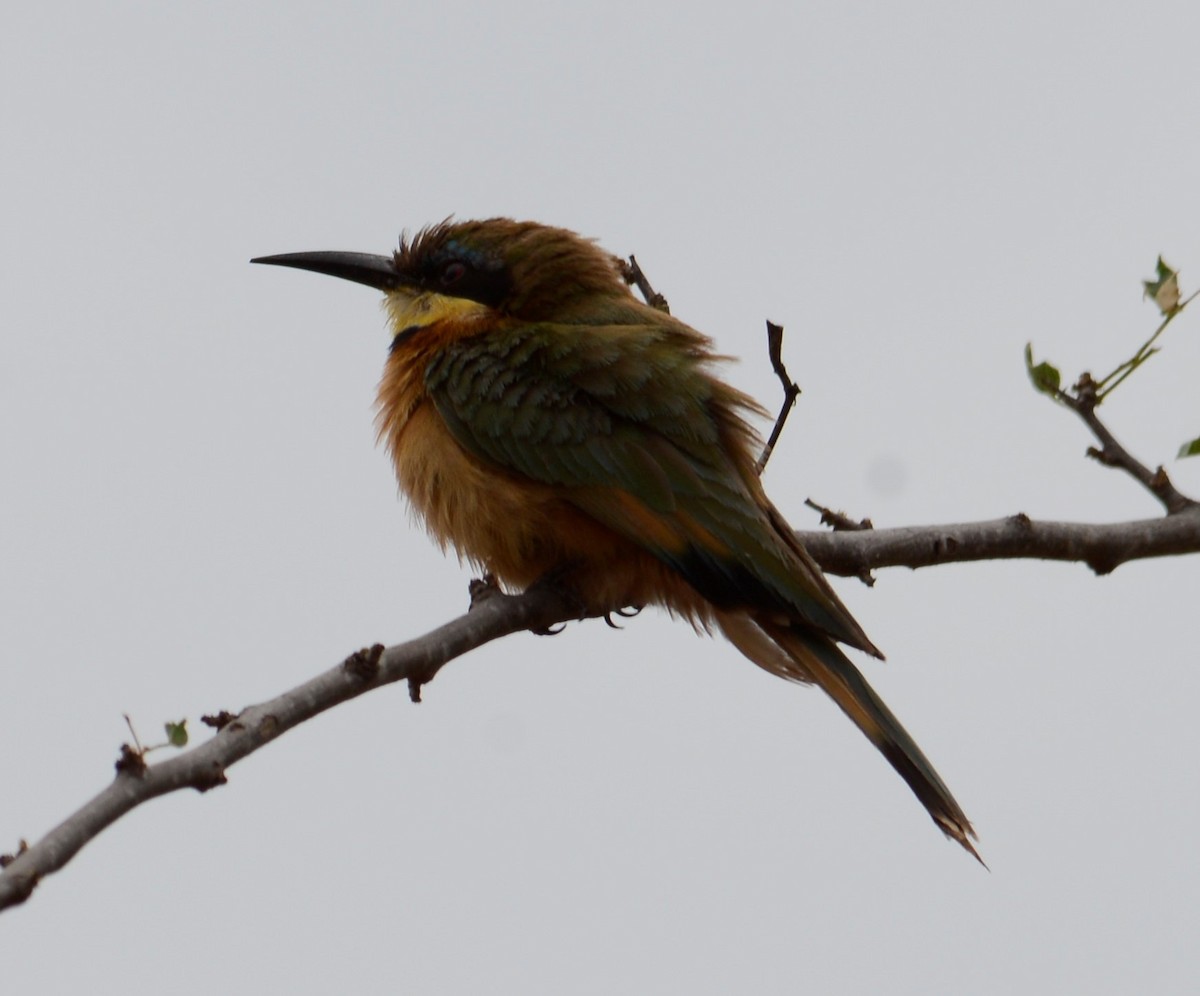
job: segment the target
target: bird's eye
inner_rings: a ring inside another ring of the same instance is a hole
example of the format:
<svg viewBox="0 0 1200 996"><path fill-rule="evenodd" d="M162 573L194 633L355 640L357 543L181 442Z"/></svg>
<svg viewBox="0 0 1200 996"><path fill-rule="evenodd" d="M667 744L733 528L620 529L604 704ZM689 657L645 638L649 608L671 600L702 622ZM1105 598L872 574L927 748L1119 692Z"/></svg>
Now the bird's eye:
<svg viewBox="0 0 1200 996"><path fill-rule="evenodd" d="M444 287L449 287L456 283L465 275L467 268L465 264L458 260L454 260L447 263L442 269L439 276L439 282Z"/></svg>

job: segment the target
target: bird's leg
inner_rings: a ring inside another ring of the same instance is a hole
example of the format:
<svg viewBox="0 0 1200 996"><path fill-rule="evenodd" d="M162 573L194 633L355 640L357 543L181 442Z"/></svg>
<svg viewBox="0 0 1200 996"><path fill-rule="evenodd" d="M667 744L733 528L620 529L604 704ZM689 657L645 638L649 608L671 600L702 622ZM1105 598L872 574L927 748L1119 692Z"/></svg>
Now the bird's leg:
<svg viewBox="0 0 1200 996"><path fill-rule="evenodd" d="M598 617L605 619L611 625L615 625L610 618L613 613L624 616L636 614L640 609L640 605L629 612L625 607L598 607L590 603L580 594L581 588L578 582L577 573L581 565L575 561L569 561L546 572L531 585L528 590L548 589L573 606L579 620ZM542 629L530 628L536 635L556 635L565 629L565 623Z"/></svg>
<svg viewBox="0 0 1200 996"><path fill-rule="evenodd" d="M588 616L587 606L574 585L570 583L570 578L576 566L573 562L568 562L545 573L530 586L528 590L548 589L572 602L580 620ZM552 626L533 628L529 630L536 635L551 636L557 635L565 630L566 622Z"/></svg>

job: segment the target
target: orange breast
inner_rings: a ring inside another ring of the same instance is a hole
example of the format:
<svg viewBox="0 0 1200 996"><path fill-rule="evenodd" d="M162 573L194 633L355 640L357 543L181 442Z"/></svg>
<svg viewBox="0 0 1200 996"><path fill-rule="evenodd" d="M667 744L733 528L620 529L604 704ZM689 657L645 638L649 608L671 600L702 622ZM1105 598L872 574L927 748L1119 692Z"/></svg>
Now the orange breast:
<svg viewBox="0 0 1200 996"><path fill-rule="evenodd" d="M569 492L513 474L484 462L460 447L426 393L422 375L435 344L432 334L420 348L399 350L390 357L379 391L378 430L392 457L399 483L415 512L435 540L513 589L523 589L553 571L594 611L605 611L627 605L661 604L694 618L707 616L707 606L680 578L637 544L587 516L569 500Z"/></svg>

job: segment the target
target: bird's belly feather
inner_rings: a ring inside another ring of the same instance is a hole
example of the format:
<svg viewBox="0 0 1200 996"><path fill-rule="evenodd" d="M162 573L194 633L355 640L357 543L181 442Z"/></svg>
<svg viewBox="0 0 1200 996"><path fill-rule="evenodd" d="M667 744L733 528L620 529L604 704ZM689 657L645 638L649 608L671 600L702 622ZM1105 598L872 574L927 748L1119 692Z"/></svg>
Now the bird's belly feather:
<svg viewBox="0 0 1200 996"><path fill-rule="evenodd" d="M387 435L399 482L417 516L441 547L452 546L461 557L496 576L504 585L521 590L550 573L559 578L593 610L605 611L627 605L660 604L697 620L707 616L706 606L693 590L646 550L591 518L549 486L508 473L485 463L460 447L430 401L423 398L402 425L392 424Z"/></svg>

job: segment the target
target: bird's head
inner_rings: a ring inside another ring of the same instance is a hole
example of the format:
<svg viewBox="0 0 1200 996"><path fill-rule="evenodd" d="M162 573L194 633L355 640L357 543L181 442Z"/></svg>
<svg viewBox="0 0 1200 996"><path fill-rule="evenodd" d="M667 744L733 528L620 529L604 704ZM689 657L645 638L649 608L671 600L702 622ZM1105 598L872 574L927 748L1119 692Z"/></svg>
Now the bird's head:
<svg viewBox="0 0 1200 996"><path fill-rule="evenodd" d="M398 250L391 256L346 252L300 252L256 258L252 262L296 267L348 279L385 291L396 336L446 318L472 316L508 316L523 321L571 322L594 308L598 299L627 302L633 297L622 277L617 259L574 232L535 223L498 218L479 221L446 221L422 230L413 239L402 238Z"/></svg>

